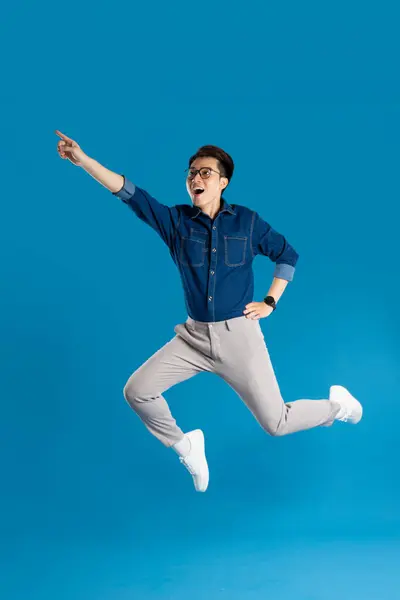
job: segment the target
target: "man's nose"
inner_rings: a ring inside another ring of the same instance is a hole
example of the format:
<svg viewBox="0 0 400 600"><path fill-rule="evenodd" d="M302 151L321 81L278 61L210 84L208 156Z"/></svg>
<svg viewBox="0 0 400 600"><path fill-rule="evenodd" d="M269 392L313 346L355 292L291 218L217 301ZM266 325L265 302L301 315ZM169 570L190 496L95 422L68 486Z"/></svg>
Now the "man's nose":
<svg viewBox="0 0 400 600"><path fill-rule="evenodd" d="M201 177L200 173L196 173L195 177L193 179L194 182L198 183L203 181L202 177Z"/></svg>

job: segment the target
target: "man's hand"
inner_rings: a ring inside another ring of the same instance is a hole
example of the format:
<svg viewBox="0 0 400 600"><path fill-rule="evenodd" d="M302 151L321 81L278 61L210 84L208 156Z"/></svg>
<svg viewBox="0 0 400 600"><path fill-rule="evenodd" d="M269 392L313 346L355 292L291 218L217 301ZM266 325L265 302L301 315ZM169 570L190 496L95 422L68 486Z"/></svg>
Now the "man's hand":
<svg viewBox="0 0 400 600"><path fill-rule="evenodd" d="M68 159L73 164L82 168L101 184L114 194L121 190L124 183L124 176L118 174L110 170L102 165L97 161L85 154L76 141L70 138L57 129L55 133L62 139L58 141L57 149L59 156L64 160Z"/></svg>
<svg viewBox="0 0 400 600"><path fill-rule="evenodd" d="M77 142L67 136L60 131L55 129L55 133L62 139L58 141L57 148L59 155L62 159L68 159L73 164L77 166L82 166L85 158L87 159L87 156L80 147Z"/></svg>
<svg viewBox="0 0 400 600"><path fill-rule="evenodd" d="M264 302L252 302L245 306L245 310L243 312L246 316L246 318L250 318L256 320L267 317L273 312L273 307L269 306Z"/></svg>

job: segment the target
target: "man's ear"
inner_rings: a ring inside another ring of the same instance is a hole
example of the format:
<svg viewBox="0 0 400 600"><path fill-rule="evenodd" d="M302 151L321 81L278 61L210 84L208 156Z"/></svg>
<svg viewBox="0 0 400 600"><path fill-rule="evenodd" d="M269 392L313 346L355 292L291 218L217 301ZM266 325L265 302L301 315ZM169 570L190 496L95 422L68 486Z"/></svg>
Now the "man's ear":
<svg viewBox="0 0 400 600"><path fill-rule="evenodd" d="M227 188L229 181L226 177L222 177L220 182L221 184L221 190L223 190Z"/></svg>

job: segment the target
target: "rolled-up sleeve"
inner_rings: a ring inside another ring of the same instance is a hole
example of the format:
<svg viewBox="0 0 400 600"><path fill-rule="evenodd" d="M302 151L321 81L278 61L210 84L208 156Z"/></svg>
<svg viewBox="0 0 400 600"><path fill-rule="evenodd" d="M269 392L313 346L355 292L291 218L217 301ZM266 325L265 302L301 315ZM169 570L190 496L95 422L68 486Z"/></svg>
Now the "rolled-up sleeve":
<svg viewBox="0 0 400 600"><path fill-rule="evenodd" d="M112 193L118 197L131 208L140 219L154 229L160 236L167 245L171 248L176 231L179 218L179 213L175 206L172 207L162 204L143 189L132 183L129 179L122 175L124 179L124 186L117 192Z"/></svg>
<svg viewBox="0 0 400 600"><path fill-rule="evenodd" d="M294 249L287 241L285 237L274 229L255 212L252 239L253 255L261 254L269 257L272 261L276 263L276 267L274 273L274 277L284 279L288 281L292 281L294 276L296 264L299 257L298 253Z"/></svg>

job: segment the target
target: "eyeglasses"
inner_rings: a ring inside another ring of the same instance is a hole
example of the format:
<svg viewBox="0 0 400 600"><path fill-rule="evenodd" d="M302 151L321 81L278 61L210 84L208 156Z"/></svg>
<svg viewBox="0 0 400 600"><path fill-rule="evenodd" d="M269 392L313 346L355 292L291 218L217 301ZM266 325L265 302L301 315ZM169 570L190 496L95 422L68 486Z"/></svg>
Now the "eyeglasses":
<svg viewBox="0 0 400 600"><path fill-rule="evenodd" d="M220 172L208 167L203 167L199 169L190 168L186 169L185 172L187 174L187 178L191 180L195 177L197 173L199 173L202 179L207 179L211 176L212 172L222 175L221 174Z"/></svg>

